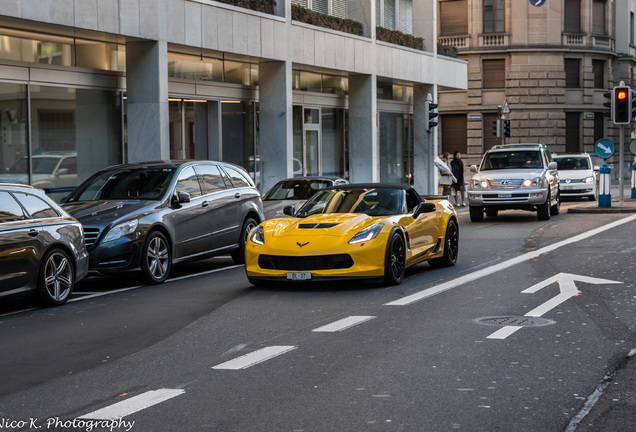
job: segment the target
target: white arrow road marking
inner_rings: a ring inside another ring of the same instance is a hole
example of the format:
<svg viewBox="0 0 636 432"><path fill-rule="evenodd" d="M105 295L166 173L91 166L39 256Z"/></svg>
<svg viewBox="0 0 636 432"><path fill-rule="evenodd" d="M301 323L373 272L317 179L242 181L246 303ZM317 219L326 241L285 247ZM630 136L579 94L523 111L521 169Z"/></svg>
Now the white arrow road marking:
<svg viewBox="0 0 636 432"><path fill-rule="evenodd" d="M291 351L297 348L296 346L271 346L253 352L223 363L213 367L213 369L222 369L233 370L244 369L260 363L280 355Z"/></svg>
<svg viewBox="0 0 636 432"><path fill-rule="evenodd" d="M311 330L314 332L336 332L344 330L352 327L359 324L375 318L375 316L351 316L346 318L339 320L327 325Z"/></svg>
<svg viewBox="0 0 636 432"><path fill-rule="evenodd" d="M115 420L124 417L185 393L184 389L161 389L157 390L149 391L101 409L79 417L81 419L108 420Z"/></svg>
<svg viewBox="0 0 636 432"><path fill-rule="evenodd" d="M636 215L632 215L618 220L608 224L572 237L570 238L527 253L497 264L465 275L453 280L415 293L394 301L384 304L391 306L405 306L449 290L486 276L490 276L495 273L526 261L536 258L541 255L546 254L569 244L575 243L624 224L636 220Z"/></svg>
<svg viewBox="0 0 636 432"><path fill-rule="evenodd" d="M623 282L614 281L598 278L577 275L566 273L560 273L522 291L522 293L534 293L550 285L555 282L558 282L560 290L559 294L524 315L530 317L541 317L541 316L572 297L576 296L579 292L574 282L577 281L595 284L622 284ZM487 337L489 339L504 339L523 327L521 326L505 326Z"/></svg>

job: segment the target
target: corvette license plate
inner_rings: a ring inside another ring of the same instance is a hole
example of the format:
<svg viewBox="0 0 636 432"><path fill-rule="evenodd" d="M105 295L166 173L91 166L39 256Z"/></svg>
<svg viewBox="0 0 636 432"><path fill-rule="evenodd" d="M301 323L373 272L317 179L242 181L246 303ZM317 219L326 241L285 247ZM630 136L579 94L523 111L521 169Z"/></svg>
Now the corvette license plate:
<svg viewBox="0 0 636 432"><path fill-rule="evenodd" d="M311 273L307 272L288 272L287 275L287 279L290 280L298 281L309 280L311 279Z"/></svg>
<svg viewBox="0 0 636 432"><path fill-rule="evenodd" d="M499 193L498 196L500 198L510 198L512 197L512 193Z"/></svg>

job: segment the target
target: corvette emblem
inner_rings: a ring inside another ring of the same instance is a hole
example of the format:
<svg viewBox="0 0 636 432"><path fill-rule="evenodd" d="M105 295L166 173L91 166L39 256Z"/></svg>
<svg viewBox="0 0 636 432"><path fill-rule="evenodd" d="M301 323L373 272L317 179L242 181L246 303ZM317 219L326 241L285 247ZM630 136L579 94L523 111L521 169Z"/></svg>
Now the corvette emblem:
<svg viewBox="0 0 636 432"><path fill-rule="evenodd" d="M297 241L297 245L302 248L304 246L308 244L309 244L309 242L303 243L302 244L298 242Z"/></svg>

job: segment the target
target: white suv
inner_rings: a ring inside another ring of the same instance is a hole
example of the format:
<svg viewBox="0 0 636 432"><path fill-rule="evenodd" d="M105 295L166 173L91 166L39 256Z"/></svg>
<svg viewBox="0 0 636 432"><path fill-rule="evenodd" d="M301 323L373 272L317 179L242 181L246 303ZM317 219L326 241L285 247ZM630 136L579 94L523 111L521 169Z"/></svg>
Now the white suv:
<svg viewBox="0 0 636 432"><path fill-rule="evenodd" d="M475 165L471 166L471 171L475 172L470 184L468 195L471 222L483 221L484 211L488 217L496 217L500 209L516 209L536 211L539 220L548 220L551 216L560 213L560 189L557 163L553 161L545 145L541 144L509 144L495 146L486 152L483 157L479 168Z"/></svg>
<svg viewBox="0 0 636 432"><path fill-rule="evenodd" d="M553 155L553 160L557 162L560 181L560 189L563 198L588 198L591 202L597 199L597 174L599 170L599 166L593 166L590 155L586 153L578 153L576 154L567 154Z"/></svg>

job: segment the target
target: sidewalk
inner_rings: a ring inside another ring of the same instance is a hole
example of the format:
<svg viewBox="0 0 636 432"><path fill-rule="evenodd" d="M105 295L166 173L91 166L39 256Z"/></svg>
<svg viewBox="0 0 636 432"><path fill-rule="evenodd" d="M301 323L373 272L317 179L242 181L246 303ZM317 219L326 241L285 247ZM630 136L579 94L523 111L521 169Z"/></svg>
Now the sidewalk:
<svg viewBox="0 0 636 432"><path fill-rule="evenodd" d="M636 199L631 198L631 187L624 187L623 202L621 203L619 199L620 197L618 185L611 189L611 207L599 207L598 201L591 201L582 205L568 209L568 213L594 213L598 214L603 213L636 213Z"/></svg>

